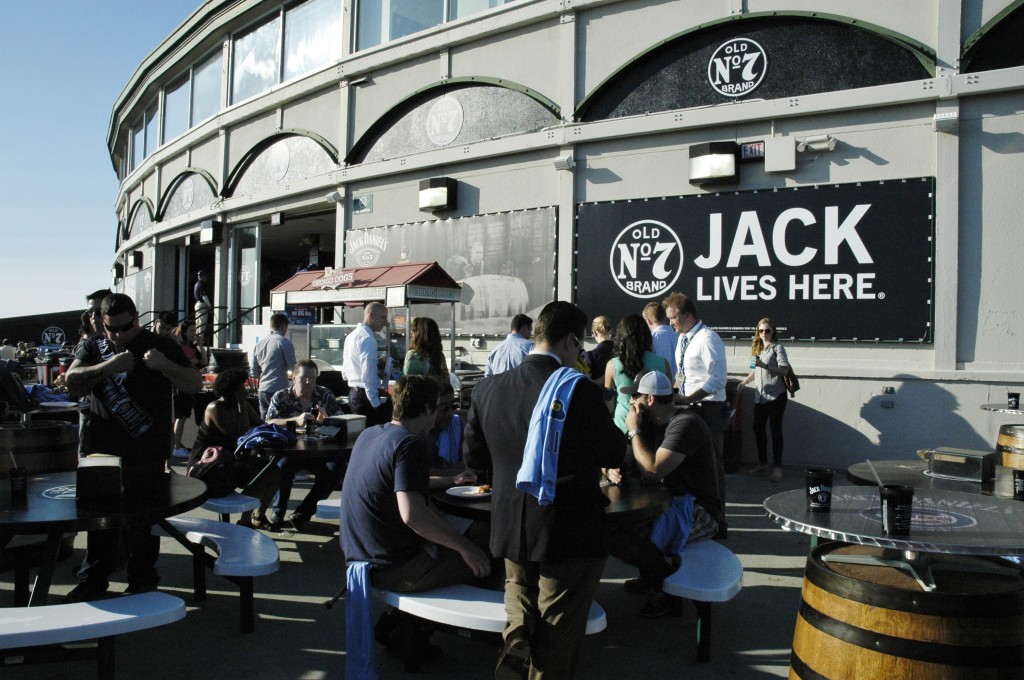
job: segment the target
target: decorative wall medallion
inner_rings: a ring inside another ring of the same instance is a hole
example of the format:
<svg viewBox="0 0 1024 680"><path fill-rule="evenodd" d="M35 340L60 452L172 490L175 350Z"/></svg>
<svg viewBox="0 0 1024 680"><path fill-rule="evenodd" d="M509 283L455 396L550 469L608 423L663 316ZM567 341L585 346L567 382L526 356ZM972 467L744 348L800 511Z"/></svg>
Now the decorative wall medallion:
<svg viewBox="0 0 1024 680"><path fill-rule="evenodd" d="M464 111L460 102L453 97L444 96L432 106L427 116L427 134L429 139L438 146L445 146L453 142L458 136L462 129L464 121Z"/></svg>
<svg viewBox="0 0 1024 680"><path fill-rule="evenodd" d="M765 50L755 41L745 38L735 38L719 46L712 55L707 68L708 80L714 90L727 97L741 97L754 91L762 82L767 71L767 56Z"/></svg>

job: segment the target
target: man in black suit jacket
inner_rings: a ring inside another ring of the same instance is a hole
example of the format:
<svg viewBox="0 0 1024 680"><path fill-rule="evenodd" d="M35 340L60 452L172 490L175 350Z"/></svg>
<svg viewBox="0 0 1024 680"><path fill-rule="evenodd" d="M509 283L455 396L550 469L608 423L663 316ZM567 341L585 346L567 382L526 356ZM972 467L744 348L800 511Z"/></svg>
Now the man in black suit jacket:
<svg viewBox="0 0 1024 680"><path fill-rule="evenodd" d="M531 416L546 381L561 366L571 367L578 356L587 318L580 308L567 302L553 302L545 306L534 325L536 347L516 369L481 380L474 391L466 431L468 467L493 470L492 522L490 548L493 555L505 559L506 573L505 606L508 619L504 633L505 641L495 678L514 678L529 658L530 679L572 677L585 631L589 609L607 558L604 513L606 501L600 489L601 468L621 465L627 444L604 404L601 388L589 380L577 381L566 415L559 454L555 497L552 504L541 506L536 498L516 489L515 480L523 460Z"/></svg>

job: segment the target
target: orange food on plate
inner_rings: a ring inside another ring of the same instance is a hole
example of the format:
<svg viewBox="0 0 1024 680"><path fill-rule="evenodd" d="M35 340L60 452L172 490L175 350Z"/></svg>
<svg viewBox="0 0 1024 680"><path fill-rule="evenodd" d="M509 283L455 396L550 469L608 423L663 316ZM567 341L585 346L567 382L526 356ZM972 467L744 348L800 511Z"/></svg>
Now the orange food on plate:
<svg viewBox="0 0 1024 680"><path fill-rule="evenodd" d="M491 491L491 486L486 484L477 488L477 493L481 494L488 493Z"/></svg>

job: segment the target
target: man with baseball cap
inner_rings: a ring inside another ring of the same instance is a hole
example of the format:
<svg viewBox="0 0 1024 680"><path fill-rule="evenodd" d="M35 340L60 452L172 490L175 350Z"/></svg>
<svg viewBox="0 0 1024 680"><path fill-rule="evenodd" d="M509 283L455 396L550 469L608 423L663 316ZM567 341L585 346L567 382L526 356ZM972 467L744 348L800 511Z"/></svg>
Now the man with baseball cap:
<svg viewBox="0 0 1024 680"><path fill-rule="evenodd" d="M685 543L715 537L720 522L724 521L723 503L717 489L715 458L711 434L703 419L691 410L674 406L672 381L660 371L643 373L632 385L619 388L622 393L632 395L626 421L632 454L643 478L662 483L673 495L671 508L657 518L617 526L609 536L611 554L639 568L641 577L625 582L627 592L647 593L647 599L639 614L650 619L680 611L681 601L661 592L661 582L679 566L677 554ZM621 481L621 472L612 469L607 476L614 482Z"/></svg>

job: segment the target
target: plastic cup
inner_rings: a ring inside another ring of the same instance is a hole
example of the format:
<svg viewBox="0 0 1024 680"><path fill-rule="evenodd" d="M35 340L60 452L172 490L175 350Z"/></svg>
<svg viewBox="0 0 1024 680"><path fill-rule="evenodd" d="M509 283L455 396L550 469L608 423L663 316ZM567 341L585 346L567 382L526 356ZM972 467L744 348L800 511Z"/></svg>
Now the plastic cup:
<svg viewBox="0 0 1024 680"><path fill-rule="evenodd" d="M892 536L906 536L910 534L914 490L912 486L892 485L884 485L880 490L882 525L883 533Z"/></svg>
<svg viewBox="0 0 1024 680"><path fill-rule="evenodd" d="M811 512L819 512L823 513L830 512L834 475L834 470L826 468L812 468L806 470L806 490L808 507Z"/></svg>
<svg viewBox="0 0 1024 680"><path fill-rule="evenodd" d="M1024 470L1018 469L1013 469L1013 498L1019 500L1024 500Z"/></svg>
<svg viewBox="0 0 1024 680"><path fill-rule="evenodd" d="M27 468L21 467L13 467L9 469L9 475L12 501L17 501L24 500L27 496L27 486L28 472Z"/></svg>

